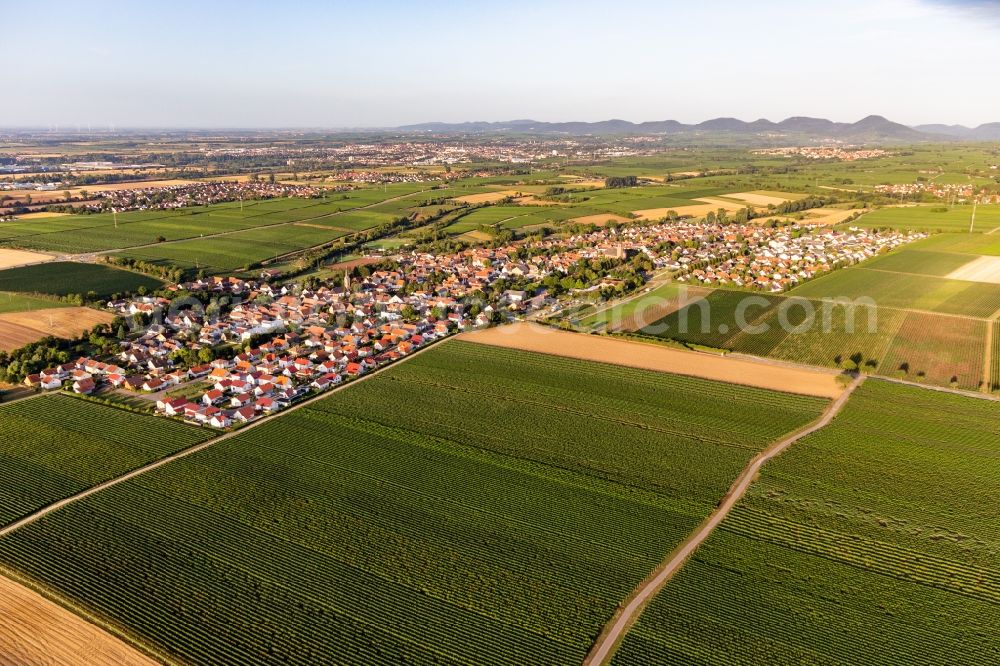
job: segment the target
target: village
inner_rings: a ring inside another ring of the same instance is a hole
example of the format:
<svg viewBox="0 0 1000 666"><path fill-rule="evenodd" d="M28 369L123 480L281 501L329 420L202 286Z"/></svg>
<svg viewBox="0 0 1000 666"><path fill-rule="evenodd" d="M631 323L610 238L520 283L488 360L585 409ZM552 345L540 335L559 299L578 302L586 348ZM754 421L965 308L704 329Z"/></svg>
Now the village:
<svg viewBox="0 0 1000 666"><path fill-rule="evenodd" d="M108 302L105 307L130 324L131 332L121 337L114 358L83 358L27 376L24 384L44 390L66 388L78 394L115 399L140 395L162 415L221 429L256 420L406 356L445 336L535 313L555 304L558 297L594 299L623 292L622 271L665 274L680 282L739 286L777 293L834 268L856 263L926 235L854 229L843 231L799 225L771 226L684 221L605 227L571 235L514 242L500 247L471 247L454 253L405 252L375 260L374 269L348 270L342 283L281 284L272 270L263 272L258 281L216 276L174 284L156 295L137 296Z"/></svg>

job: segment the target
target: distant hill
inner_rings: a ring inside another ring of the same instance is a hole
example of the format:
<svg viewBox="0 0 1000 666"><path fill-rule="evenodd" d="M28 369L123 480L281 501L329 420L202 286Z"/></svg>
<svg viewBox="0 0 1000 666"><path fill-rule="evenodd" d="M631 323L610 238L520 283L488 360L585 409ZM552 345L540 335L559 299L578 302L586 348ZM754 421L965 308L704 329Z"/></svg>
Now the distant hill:
<svg viewBox="0 0 1000 666"><path fill-rule="evenodd" d="M914 129L924 133L930 133L949 136L960 140L977 141L995 141L1000 140L1000 121L981 125L975 128L971 128L960 125L953 125L931 124L914 126Z"/></svg>
<svg viewBox="0 0 1000 666"><path fill-rule="evenodd" d="M958 125L935 124L912 127L891 121L880 115L871 115L854 123L840 123L821 118L791 117L776 123L766 119L760 119L750 122L728 117L711 119L697 124L685 124L674 120L652 121L637 123L619 119L591 122L547 122L525 119L497 122L484 121L457 123L432 122L403 126L395 129L404 132L454 133L497 133L590 135L599 136L655 134L700 137L708 136L771 139L832 139L855 143L948 141L952 140L975 141L1000 140L1000 123L991 123L972 129Z"/></svg>

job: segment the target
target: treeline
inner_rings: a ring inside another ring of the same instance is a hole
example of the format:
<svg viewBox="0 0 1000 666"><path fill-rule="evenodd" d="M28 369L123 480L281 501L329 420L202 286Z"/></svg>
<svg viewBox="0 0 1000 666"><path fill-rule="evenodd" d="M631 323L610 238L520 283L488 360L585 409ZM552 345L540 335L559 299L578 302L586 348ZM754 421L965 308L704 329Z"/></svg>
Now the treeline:
<svg viewBox="0 0 1000 666"><path fill-rule="evenodd" d="M605 188L611 189L618 188L624 188L637 186L638 182L638 178L633 175L628 176L612 176L605 178Z"/></svg>
<svg viewBox="0 0 1000 666"><path fill-rule="evenodd" d="M0 381L15 384L22 383L27 375L36 374L45 369L67 363L74 357L86 353L89 349L104 354L112 352L115 344L109 337L110 327L106 324L99 324L89 331L84 331L79 338L71 340L48 336L8 352L0 351Z"/></svg>
<svg viewBox="0 0 1000 666"><path fill-rule="evenodd" d="M167 281L171 283L177 283L183 280L185 272L182 268L174 266L165 266L145 261L118 256L105 256L104 259L106 263L138 272Z"/></svg>

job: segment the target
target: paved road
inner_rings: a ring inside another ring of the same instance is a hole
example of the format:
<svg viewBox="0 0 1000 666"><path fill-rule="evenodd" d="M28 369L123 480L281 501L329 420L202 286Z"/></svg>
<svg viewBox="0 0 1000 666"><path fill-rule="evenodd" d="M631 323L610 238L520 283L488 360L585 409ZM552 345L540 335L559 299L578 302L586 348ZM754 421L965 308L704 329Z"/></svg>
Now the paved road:
<svg viewBox="0 0 1000 666"><path fill-rule="evenodd" d="M618 643L632 623L641 613L644 606L682 566L686 560L708 537L743 496L764 464L781 453L798 440L826 426L841 410L856 387L863 381L864 377L859 375L835 401L830 404L819 419L807 427L770 446L753 458L737 479L731 489L718 507L684 543L679 546L633 594L598 639L585 661L585 666L595 666L608 663Z"/></svg>

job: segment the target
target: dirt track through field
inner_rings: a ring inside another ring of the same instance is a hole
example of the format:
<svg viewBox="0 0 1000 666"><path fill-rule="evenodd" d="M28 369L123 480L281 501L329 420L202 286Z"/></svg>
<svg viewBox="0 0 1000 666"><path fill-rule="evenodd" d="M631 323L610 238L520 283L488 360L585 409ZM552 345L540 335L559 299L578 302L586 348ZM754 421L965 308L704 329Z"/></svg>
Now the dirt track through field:
<svg viewBox="0 0 1000 666"><path fill-rule="evenodd" d="M459 338L472 342L664 372L805 395L829 398L839 397L844 390L837 380L836 371L778 366L743 358L728 358L718 355L676 349L654 344L558 330L536 324L518 323L511 325L464 333Z"/></svg>
<svg viewBox="0 0 1000 666"><path fill-rule="evenodd" d="M684 543L668 555L667 559L642 583L622 607L599 637L584 662L585 666L595 666L608 663L620 641L633 623L637 620L645 606L683 565L686 561L726 517L748 489L765 463L779 455L798 440L823 428L840 412L850 396L864 378L859 375L837 399L830 404L818 420L770 446L753 458L737 479L719 506Z"/></svg>

